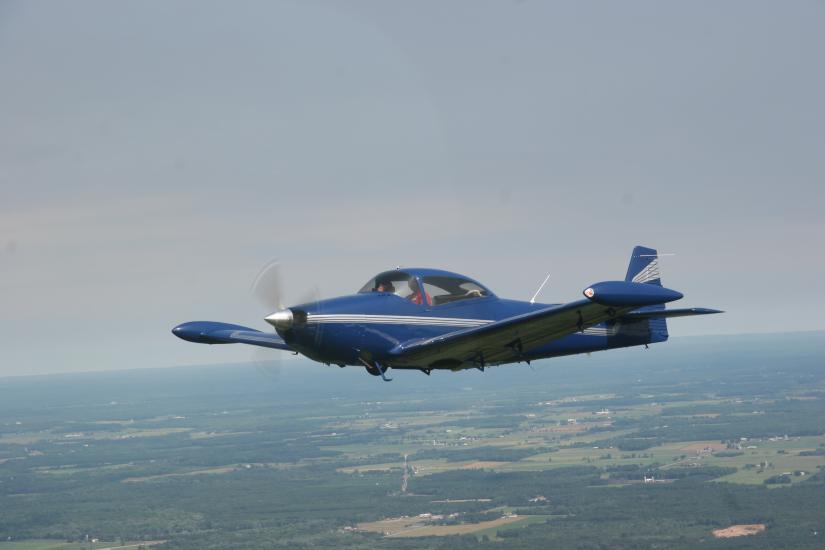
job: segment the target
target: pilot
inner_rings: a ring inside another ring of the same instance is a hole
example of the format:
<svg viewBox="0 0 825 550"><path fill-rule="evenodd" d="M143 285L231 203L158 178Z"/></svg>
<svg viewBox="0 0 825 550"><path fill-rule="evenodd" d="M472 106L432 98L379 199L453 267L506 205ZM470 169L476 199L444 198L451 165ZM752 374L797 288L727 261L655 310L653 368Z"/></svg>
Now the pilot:
<svg viewBox="0 0 825 550"><path fill-rule="evenodd" d="M394 293L395 289L391 281L382 281L377 284L375 291L378 292L383 292Z"/></svg>

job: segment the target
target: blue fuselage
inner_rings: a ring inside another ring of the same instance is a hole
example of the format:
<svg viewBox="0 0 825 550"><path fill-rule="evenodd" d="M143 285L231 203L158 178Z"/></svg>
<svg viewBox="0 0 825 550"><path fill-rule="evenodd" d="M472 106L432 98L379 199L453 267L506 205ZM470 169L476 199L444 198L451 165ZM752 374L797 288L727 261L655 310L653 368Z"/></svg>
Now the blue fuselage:
<svg viewBox="0 0 825 550"><path fill-rule="evenodd" d="M390 351L401 343L417 339L425 339L481 325L537 310L544 309L552 305L505 299L492 295L481 298L434 306L414 303L390 293L364 293L295 306L308 314L306 322L281 334L291 347L315 360L326 363L344 365L360 365L360 359L366 355L400 369L404 365L393 365ZM531 360L645 344L666 339L666 334L662 336L650 331L646 326L633 328L613 322L609 322L591 327L541 346L525 351L522 359Z"/></svg>

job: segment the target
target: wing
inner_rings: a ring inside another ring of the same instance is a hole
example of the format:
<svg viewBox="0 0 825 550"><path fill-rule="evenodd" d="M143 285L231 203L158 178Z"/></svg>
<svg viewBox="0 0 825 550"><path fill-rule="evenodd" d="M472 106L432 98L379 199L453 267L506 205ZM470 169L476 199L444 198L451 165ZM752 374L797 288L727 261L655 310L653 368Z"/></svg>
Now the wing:
<svg viewBox="0 0 825 550"><path fill-rule="evenodd" d="M390 352L396 357L390 361L390 365L442 368L457 368L466 363L485 365L497 364L519 360L525 352L552 341L583 330L589 327L627 314L641 307L665 303L683 298L681 293L660 286L624 281L607 281L592 285L583 292L588 299L551 307L501 320L494 323L450 333L442 336L403 343Z"/></svg>
<svg viewBox="0 0 825 550"><path fill-rule="evenodd" d="M179 325L172 329L172 333L185 340L198 343L217 344L240 343L277 349L293 351L291 347L285 343L279 335L260 331L247 327L225 323L205 321L194 321Z"/></svg>
<svg viewBox="0 0 825 550"><path fill-rule="evenodd" d="M541 345L627 313L639 306L618 307L604 305L588 300L580 300L559 306L555 306L516 316L478 327L458 331L437 337L403 343L392 350L393 359L390 364L418 366L433 368L456 368L467 362L490 365L518 360L521 354Z"/></svg>

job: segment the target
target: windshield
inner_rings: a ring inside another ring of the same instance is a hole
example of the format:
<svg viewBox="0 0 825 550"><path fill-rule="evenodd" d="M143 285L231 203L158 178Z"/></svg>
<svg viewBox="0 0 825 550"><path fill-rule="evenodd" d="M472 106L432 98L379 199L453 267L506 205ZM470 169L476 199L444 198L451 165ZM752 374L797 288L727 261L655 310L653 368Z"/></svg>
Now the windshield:
<svg viewBox="0 0 825 550"><path fill-rule="evenodd" d="M463 300L481 298L490 294L487 289L472 281L458 277L450 276L424 276L422 280L425 292L432 305L438 305Z"/></svg>
<svg viewBox="0 0 825 550"><path fill-rule="evenodd" d="M419 304L421 303L421 295L417 281L415 277L403 271L395 270L381 273L369 281L359 291L359 293L368 293L372 292L391 293L403 298Z"/></svg>

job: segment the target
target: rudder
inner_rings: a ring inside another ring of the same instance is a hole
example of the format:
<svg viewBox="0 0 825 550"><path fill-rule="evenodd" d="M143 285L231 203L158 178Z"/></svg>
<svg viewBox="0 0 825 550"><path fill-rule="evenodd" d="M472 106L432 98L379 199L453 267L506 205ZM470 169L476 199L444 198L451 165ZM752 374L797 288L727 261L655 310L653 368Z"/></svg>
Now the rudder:
<svg viewBox="0 0 825 550"><path fill-rule="evenodd" d="M625 281L662 286L658 255L658 250L642 246L635 246L632 252L626 275ZM617 335L628 337L645 338L648 343L662 342L668 339L667 323L665 318L652 318L642 321L619 324ZM665 310L665 306L661 304L641 308L637 311L649 312Z"/></svg>
<svg viewBox="0 0 825 550"><path fill-rule="evenodd" d="M629 282L646 283L661 286L661 280L657 250L641 246L637 246L633 249L625 280Z"/></svg>

